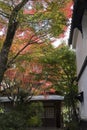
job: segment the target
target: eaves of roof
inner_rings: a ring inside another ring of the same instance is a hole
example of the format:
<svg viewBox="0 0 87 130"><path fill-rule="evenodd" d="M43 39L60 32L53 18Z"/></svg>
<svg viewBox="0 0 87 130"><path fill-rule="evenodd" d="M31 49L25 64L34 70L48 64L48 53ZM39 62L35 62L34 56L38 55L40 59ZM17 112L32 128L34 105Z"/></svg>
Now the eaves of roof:
<svg viewBox="0 0 87 130"><path fill-rule="evenodd" d="M82 19L84 12L85 9L87 9L87 0L75 0L73 9L72 18L71 26L69 39L68 44L71 45L72 43L73 33L75 28L78 28L82 33Z"/></svg>
<svg viewBox="0 0 87 130"><path fill-rule="evenodd" d="M34 101L44 101L51 100L60 101L64 100L64 96L58 95L45 95L47 96L43 95L39 95L35 96L32 96L32 98L30 97L29 96L27 100L28 100L31 101L29 100ZM7 97L0 97L0 103L11 102L11 100ZM10 98L12 98L11 96ZM16 99L15 98L15 100L16 100Z"/></svg>

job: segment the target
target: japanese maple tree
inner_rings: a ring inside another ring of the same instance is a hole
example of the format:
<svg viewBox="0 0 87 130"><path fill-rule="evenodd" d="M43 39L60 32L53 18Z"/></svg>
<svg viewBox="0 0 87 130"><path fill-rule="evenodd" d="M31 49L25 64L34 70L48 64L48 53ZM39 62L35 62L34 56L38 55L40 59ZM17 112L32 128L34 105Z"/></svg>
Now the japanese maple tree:
<svg viewBox="0 0 87 130"><path fill-rule="evenodd" d="M3 36L1 36L1 40L0 61L0 84L2 80L5 72L15 61L16 57L28 46L35 43L42 43L46 41L52 37L55 36L57 37L59 34L63 32L64 27L66 23L66 19L64 16L63 12L61 12L61 8L63 8L66 3L64 0L34 0L36 1L30 0L1 0L0 3L0 19L1 23L0 23L2 27L1 27L4 31ZM14 53L9 53L12 52L11 50L15 51L15 55L13 56ZM17 49L13 50L15 48ZM13 47L13 49L11 48Z"/></svg>

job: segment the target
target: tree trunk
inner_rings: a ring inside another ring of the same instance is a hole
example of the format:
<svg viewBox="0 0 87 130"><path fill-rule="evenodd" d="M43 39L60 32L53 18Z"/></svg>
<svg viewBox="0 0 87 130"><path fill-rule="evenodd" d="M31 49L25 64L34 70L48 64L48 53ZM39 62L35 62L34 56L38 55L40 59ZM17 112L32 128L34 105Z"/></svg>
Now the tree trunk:
<svg viewBox="0 0 87 130"><path fill-rule="evenodd" d="M3 46L0 53L0 85L3 79L4 74L7 68L8 56L10 50L13 40L15 33L17 29L18 25L19 21L18 23L18 19L17 16L18 18L18 13L23 6L28 2L28 0L24 0L16 6L13 10L10 16L9 21L7 33L6 38L3 44Z"/></svg>
<svg viewBox="0 0 87 130"><path fill-rule="evenodd" d="M3 78L4 74L5 70L6 72L7 66L8 56L10 49L10 48L12 44L13 39L17 28L18 24L19 23L15 22L8 27L7 35L2 48L0 54L0 84Z"/></svg>
<svg viewBox="0 0 87 130"><path fill-rule="evenodd" d="M74 117L76 121L79 121L78 116L76 111L76 107L74 101L72 99L72 105Z"/></svg>

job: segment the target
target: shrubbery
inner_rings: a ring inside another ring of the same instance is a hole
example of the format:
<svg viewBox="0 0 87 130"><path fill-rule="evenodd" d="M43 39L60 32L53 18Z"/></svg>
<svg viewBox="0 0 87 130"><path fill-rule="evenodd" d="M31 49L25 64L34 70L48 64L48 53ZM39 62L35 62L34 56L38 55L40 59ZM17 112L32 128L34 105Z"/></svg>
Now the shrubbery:
<svg viewBox="0 0 87 130"><path fill-rule="evenodd" d="M36 127L41 126L42 123L41 118L40 118L43 111L43 107L42 103L38 102L39 103L31 103L29 106L28 104L26 105L22 104L15 107L16 108L9 111L10 112L5 112L0 114L0 130L26 130L30 127Z"/></svg>

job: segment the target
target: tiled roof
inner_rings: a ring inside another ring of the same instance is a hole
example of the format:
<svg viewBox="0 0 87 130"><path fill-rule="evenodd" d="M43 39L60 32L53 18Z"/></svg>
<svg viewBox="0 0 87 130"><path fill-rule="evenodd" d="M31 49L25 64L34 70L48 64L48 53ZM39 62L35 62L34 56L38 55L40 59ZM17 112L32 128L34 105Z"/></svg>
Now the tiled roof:
<svg viewBox="0 0 87 130"><path fill-rule="evenodd" d="M38 101L51 100L60 100L58 101L64 100L64 96L56 95L36 95L38 96L33 96L31 97L33 98L29 97L28 96L29 100L34 101ZM0 97L0 102L10 102L11 100L7 97ZM10 96L10 98L11 98L11 97ZM31 98L31 99L30 100L30 98ZM27 98L27 100L28 100L28 99Z"/></svg>
<svg viewBox="0 0 87 130"><path fill-rule="evenodd" d="M87 0L75 0L74 5L72 17L71 30L70 31L69 42L68 42L70 46L72 44L72 40L73 34L74 29L77 28L82 32L82 20L83 14L85 9L87 9Z"/></svg>
<svg viewBox="0 0 87 130"><path fill-rule="evenodd" d="M39 96L34 96L30 99L34 101L35 100L64 100L64 96L56 95L37 95Z"/></svg>

